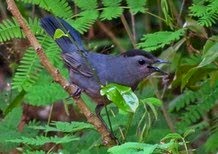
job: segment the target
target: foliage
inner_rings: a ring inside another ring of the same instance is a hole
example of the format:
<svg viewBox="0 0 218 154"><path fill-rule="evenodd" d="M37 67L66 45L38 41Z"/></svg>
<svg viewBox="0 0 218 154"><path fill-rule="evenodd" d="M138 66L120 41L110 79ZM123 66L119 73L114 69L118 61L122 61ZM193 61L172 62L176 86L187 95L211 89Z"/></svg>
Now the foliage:
<svg viewBox="0 0 218 154"><path fill-rule="evenodd" d="M141 40L142 42L138 44L138 47L142 49L147 51L151 51L155 50L159 48L163 48L166 45L170 44L174 41L179 40L181 36L183 36L185 31L183 30L185 29L180 29L174 32L164 31L157 32L152 34L147 34L143 36Z"/></svg>
<svg viewBox="0 0 218 154"><path fill-rule="evenodd" d="M48 13L63 18L83 35L88 36L86 40L93 43L92 36L97 37L96 43L99 48L103 46L104 51L106 45L116 44L112 51L117 55L120 48L132 48L131 45L153 53L163 59L169 60L172 64L154 64L169 73L168 78L164 77L160 80L159 75L155 74L142 82L135 94L130 88L108 83L100 92L116 103L117 107L113 104L107 105L107 110L103 110L101 114L105 122L109 125L107 117L109 115L113 130L121 145L109 148L101 145L100 135L91 124L83 122L63 122L57 121L49 122L55 112L51 111L46 125L42 120L30 122L21 129L24 119L29 118L21 108L23 102L28 105L44 107L60 101L66 102L68 95L52 78L42 66L35 52L30 46L14 57L22 56L17 65L8 59L18 52L13 52L9 55L4 56L3 49L0 45L2 59L6 59L9 68L16 67L16 72L11 71L12 76L7 82L12 88L1 91L0 100L1 119L0 124L0 151L8 153L15 149L23 153L100 153L190 153L195 150L199 153L216 153L218 149L217 139L218 131L217 109L218 91L217 51L218 47L217 27L218 13L218 0L194 0L194 2L161 0L160 2L143 0L76 0L72 1L62 0L17 0L18 6L25 18L28 25L39 41L50 61L65 78L69 78L69 74L61 59L60 50L52 38L48 37L39 25L39 17ZM0 23L0 43L10 48L14 48L10 43L16 39L25 39L24 33L14 18L9 17ZM88 106L94 110L95 104L89 99L85 99ZM55 38L66 34L57 31ZM111 40L104 38L103 31L109 36ZM72 104L65 105L65 113ZM106 30L97 25L106 24ZM58 109L58 117L62 116ZM123 111L135 111L129 113ZM0 5L5 4L1 1ZM91 29L88 34L86 32Z"/></svg>
<svg viewBox="0 0 218 154"><path fill-rule="evenodd" d="M194 17L197 17L198 19L199 24L203 25L204 26L209 27L213 25L211 24L215 24L217 19L218 19L218 2L215 0L209 0L211 1L206 0L202 0L202 1L195 3L190 7L190 15Z"/></svg>
<svg viewBox="0 0 218 154"><path fill-rule="evenodd" d="M18 145L16 144L10 144L6 142L7 140L22 136L21 135L21 134L18 130L18 125L21 119L22 110L19 106L19 108L14 108L5 118L1 120L0 125L0 135L1 139L0 144L0 151L3 152L7 151L16 147Z"/></svg>
<svg viewBox="0 0 218 154"><path fill-rule="evenodd" d="M31 145L33 145L37 146L46 144L47 143L53 143L57 144L70 142L72 141L79 140L79 138L75 138L74 136L65 136L61 138L55 136L53 137L38 136L35 138L30 138L22 137L19 139L8 140L5 142L20 143Z"/></svg>
<svg viewBox="0 0 218 154"><path fill-rule="evenodd" d="M118 107L124 111L129 112L135 112L139 104L139 101L137 97L133 92L130 87L128 87L120 85L113 83L111 83L101 88L100 93L102 96L106 95L108 99L118 106Z"/></svg>

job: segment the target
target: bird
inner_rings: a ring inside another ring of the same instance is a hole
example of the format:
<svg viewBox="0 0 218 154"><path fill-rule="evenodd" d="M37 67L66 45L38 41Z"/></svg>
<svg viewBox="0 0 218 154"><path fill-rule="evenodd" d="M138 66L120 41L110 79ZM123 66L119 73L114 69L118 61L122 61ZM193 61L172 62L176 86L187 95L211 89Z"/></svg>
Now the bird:
<svg viewBox="0 0 218 154"><path fill-rule="evenodd" d="M102 120L100 113L103 107L111 102L104 96L100 95L101 86L111 83L115 83L126 86L131 87L133 91L136 89L138 84L145 78L155 72L159 72L163 74L167 74L157 67L152 65L158 63L166 63L167 61L160 59L145 51L140 49L132 49L118 55L108 55L94 52L86 49L79 33L79 32L63 19L49 15L41 18L40 23L41 27L51 36L62 50L62 57L65 64L68 69L70 76L69 80L71 84L77 85L81 91L87 94L97 104L95 111L98 117ZM65 33L60 37L54 38L55 33L58 29Z"/></svg>

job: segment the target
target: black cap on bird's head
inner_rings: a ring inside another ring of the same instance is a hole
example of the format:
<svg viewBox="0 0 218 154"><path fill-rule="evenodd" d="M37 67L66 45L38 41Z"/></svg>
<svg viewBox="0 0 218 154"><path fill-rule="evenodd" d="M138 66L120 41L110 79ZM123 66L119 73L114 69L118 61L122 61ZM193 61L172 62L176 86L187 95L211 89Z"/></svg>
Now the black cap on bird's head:
<svg viewBox="0 0 218 154"><path fill-rule="evenodd" d="M152 70L154 72L160 72L160 73L165 75L168 74L157 67L156 66L152 66L153 64L162 63L167 63L169 64L170 62L160 59L156 57L150 53L147 52L143 50L137 49L131 49L133 50L129 50L124 53L121 54L125 57L127 57L142 56L146 58L148 60L146 61L149 65L146 67ZM141 63L143 63L142 61ZM140 61L139 62L140 64Z"/></svg>

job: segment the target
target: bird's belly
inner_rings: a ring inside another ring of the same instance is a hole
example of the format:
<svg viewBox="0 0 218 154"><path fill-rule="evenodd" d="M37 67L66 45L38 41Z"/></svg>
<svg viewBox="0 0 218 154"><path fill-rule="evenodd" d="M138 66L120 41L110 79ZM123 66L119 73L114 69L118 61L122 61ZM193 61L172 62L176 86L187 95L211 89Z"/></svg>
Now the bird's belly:
<svg viewBox="0 0 218 154"><path fill-rule="evenodd" d="M108 104L108 99L107 101L106 97L100 95L100 82L96 82L98 81L93 77L86 77L80 74L73 72L71 72L70 75L70 82L77 85L79 87L90 97L91 97L93 101L94 101L98 104Z"/></svg>

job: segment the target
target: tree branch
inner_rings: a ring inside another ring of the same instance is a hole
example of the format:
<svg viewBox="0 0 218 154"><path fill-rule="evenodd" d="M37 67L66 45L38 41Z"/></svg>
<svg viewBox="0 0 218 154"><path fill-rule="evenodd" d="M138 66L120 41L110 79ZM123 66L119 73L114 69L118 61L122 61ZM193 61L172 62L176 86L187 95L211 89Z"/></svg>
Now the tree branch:
<svg viewBox="0 0 218 154"><path fill-rule="evenodd" d="M40 44L36 38L31 31L29 27L25 22L23 18L14 1L15 0L6 0L8 7L8 9L12 14L18 22L24 33L32 46L36 52L39 58L41 63L44 67L50 74L56 82L60 84L69 94L70 95L72 95L77 89L76 85L70 85L68 81L62 77L58 70L52 65L43 51L43 50ZM96 117L88 108L81 98L76 98L78 99L74 99L80 110L86 117L88 122L89 122L95 126L97 130L101 135L103 140L103 143L108 146L113 145L114 141L111 137L110 133L107 129L105 125L101 122L102 121Z"/></svg>

